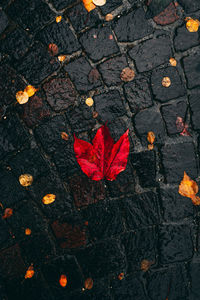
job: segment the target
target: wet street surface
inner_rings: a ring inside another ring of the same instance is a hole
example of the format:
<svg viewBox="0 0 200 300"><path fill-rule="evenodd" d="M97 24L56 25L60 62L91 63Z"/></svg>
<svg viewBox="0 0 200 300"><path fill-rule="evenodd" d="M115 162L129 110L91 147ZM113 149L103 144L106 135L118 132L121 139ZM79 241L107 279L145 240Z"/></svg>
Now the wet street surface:
<svg viewBox="0 0 200 300"><path fill-rule="evenodd" d="M199 187L200 121L200 0L106 0L0 0L0 231L0 300L200 300L200 198ZM76 136L80 148L75 149L74 142ZM103 169L93 171L103 161Z"/></svg>

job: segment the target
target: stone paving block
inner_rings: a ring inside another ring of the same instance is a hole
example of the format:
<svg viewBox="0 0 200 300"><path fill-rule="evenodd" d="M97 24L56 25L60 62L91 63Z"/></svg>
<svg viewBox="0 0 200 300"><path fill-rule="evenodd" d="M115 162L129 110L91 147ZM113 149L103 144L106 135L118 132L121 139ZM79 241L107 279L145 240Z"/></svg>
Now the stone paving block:
<svg viewBox="0 0 200 300"><path fill-rule="evenodd" d="M2 104L7 104L15 103L16 101L16 96L15 98L16 93L20 90L24 90L24 89L26 86L25 82L19 77L15 71L6 64L2 64L1 66L0 64L0 106L4 105Z"/></svg>
<svg viewBox="0 0 200 300"><path fill-rule="evenodd" d="M124 90L125 96L129 104L130 108L133 113L135 113L139 112L139 111L152 106L153 104L151 93L149 85L149 80L144 77L143 78L139 78L127 83L123 86Z"/></svg>
<svg viewBox="0 0 200 300"><path fill-rule="evenodd" d="M8 17L7 16L3 10L0 10L0 34L5 30L9 23Z"/></svg>
<svg viewBox="0 0 200 300"><path fill-rule="evenodd" d="M122 116L126 113L125 108L121 99L120 93L116 90L114 90L98 95L97 95L93 97L95 105L95 109L98 113L103 122L110 121L111 121L118 117Z"/></svg>
<svg viewBox="0 0 200 300"><path fill-rule="evenodd" d="M130 275L130 276L120 281L121 280L116 280L114 284L113 283L113 288L114 296L116 297L115 299L123 300L125 299L130 300L134 299L135 300L147 300L142 282L138 279L140 278L135 277L135 273L134 275Z"/></svg>
<svg viewBox="0 0 200 300"><path fill-rule="evenodd" d="M11 238L10 229L8 225L5 220L4 221L1 217L0 222L0 249L7 247L10 242Z"/></svg>
<svg viewBox="0 0 200 300"><path fill-rule="evenodd" d="M74 3L74 0L52 0L50 1L54 4L53 5L57 10L61 10L69 6Z"/></svg>
<svg viewBox="0 0 200 300"><path fill-rule="evenodd" d="M104 280L99 280L97 281L93 281L93 285L92 289L88 290L84 290L84 291L75 293L71 296L70 300L90 300L99 299L110 300L111 298L111 293L109 288L108 287L108 281Z"/></svg>
<svg viewBox="0 0 200 300"><path fill-rule="evenodd" d="M41 94L37 93L29 99L29 101L21 107L19 108L20 114L21 117L28 127L32 128L41 123L42 121L50 116L50 110Z"/></svg>
<svg viewBox="0 0 200 300"><path fill-rule="evenodd" d="M141 264L143 260L147 260L150 264L154 265L156 263L157 247L157 234L154 228L146 228L148 229L144 229L133 231L128 232L122 235L122 242L125 248L125 251L127 258L129 268L129 272L135 271L137 270L141 270Z"/></svg>
<svg viewBox="0 0 200 300"><path fill-rule="evenodd" d="M99 87L101 84L99 71L95 68L92 68L88 60L84 57L81 57L63 67L65 68L64 69L69 75L76 88L80 93L84 93L89 91L90 90Z"/></svg>
<svg viewBox="0 0 200 300"><path fill-rule="evenodd" d="M15 115L11 115L6 118L7 119L2 119L2 121L0 121L0 159L4 158L7 155L11 152L13 152L19 150L24 146L29 146L29 141L27 132L18 119Z"/></svg>
<svg viewBox="0 0 200 300"><path fill-rule="evenodd" d="M67 10L65 16L71 20L72 25L77 32L79 32L85 28L90 27L92 27L100 23L100 20L96 9L93 10L88 13L83 4L84 3L80 3Z"/></svg>
<svg viewBox="0 0 200 300"><path fill-rule="evenodd" d="M155 39L150 39L136 46L135 46L128 52L130 56L135 62L137 68L139 72L142 72L151 70L156 67L169 61L169 58L172 57L171 43L169 37L163 35ZM142 26L144 25L139 25Z"/></svg>
<svg viewBox="0 0 200 300"><path fill-rule="evenodd" d="M178 220L182 220L193 217L194 213L194 206L192 202L189 198L185 197L184 197L178 193L178 186L176 187L172 187L162 188L161 186L160 193L162 212L162 214L165 221L167 222L172 221L170 222L175 222ZM178 210L178 215L177 213Z"/></svg>
<svg viewBox="0 0 200 300"><path fill-rule="evenodd" d="M180 17L177 14L177 12L175 4L172 1L163 11L153 18L154 22L159 25L164 26L171 24L172 24Z"/></svg>
<svg viewBox="0 0 200 300"><path fill-rule="evenodd" d="M187 299L187 292L188 281L187 277L186 268L182 265L175 265L170 267L159 270L156 270L149 273L147 273L147 290L150 297L150 299L156 299L154 300L165 299L179 299L180 297L183 299Z"/></svg>
<svg viewBox="0 0 200 300"><path fill-rule="evenodd" d="M191 283L190 288L189 299L191 300L195 300L199 298L200 296L200 290L199 283L198 279L200 275L200 264L199 262L193 263L191 263L189 267L190 277Z"/></svg>
<svg viewBox="0 0 200 300"><path fill-rule="evenodd" d="M152 88L155 99L162 102L166 102L169 100L177 98L185 95L186 91L179 74L176 68L174 67L166 67L168 68L157 69L152 72L151 81ZM162 85L162 81L164 77L169 77L171 82L170 86L166 87Z"/></svg>
<svg viewBox="0 0 200 300"><path fill-rule="evenodd" d="M57 112L67 109L69 106L74 105L74 104L76 100L76 92L72 83L70 79L68 78L54 78L44 84L43 88L44 88L46 94L47 100L49 104L52 108L54 110Z"/></svg>
<svg viewBox="0 0 200 300"><path fill-rule="evenodd" d="M47 153L53 153L57 149L60 147L64 146L69 143L68 142L62 138L62 132L64 132L67 134L69 134L68 126L66 120L63 116L55 116L45 123L44 123L40 125L35 129L35 133L41 143L43 148L44 148ZM69 136L69 139L71 139L71 136Z"/></svg>
<svg viewBox="0 0 200 300"><path fill-rule="evenodd" d="M166 145L161 149L163 168L164 166L164 173L167 183L180 183L183 177L185 171L188 175L189 176L194 179L197 177L197 164L194 146L192 142L186 142L188 143L168 144Z"/></svg>
<svg viewBox="0 0 200 300"><path fill-rule="evenodd" d="M107 57L113 54L115 54L119 52L119 48L117 44L114 36L110 28L106 26L105 27L101 27L93 28L82 35L79 40L90 59L96 62L96 61L100 60L105 57Z"/></svg>
<svg viewBox="0 0 200 300"><path fill-rule="evenodd" d="M13 2L12 2L10 6L8 7L7 12L11 19L12 19L18 23L25 29L31 30L29 31L31 32L35 32L53 19L55 18L55 14L44 1L38 0L25 0L22 2L21 0L17 0Z"/></svg>
<svg viewBox="0 0 200 300"><path fill-rule="evenodd" d="M31 45L31 39L27 32L19 28L16 29L9 34L1 41L0 50L3 54L7 54L10 55L11 58L15 59L19 59L23 57L28 50L28 49Z"/></svg>
<svg viewBox="0 0 200 300"><path fill-rule="evenodd" d="M28 201L22 201L13 207L13 214L9 219L8 217L7 221L11 229L12 234L13 234L18 241L24 239L29 239L30 236L26 235L25 234L26 227L27 228L31 229L31 235L34 235L43 231L44 233L44 231L47 226L47 224L40 213L37 207L30 202L30 200Z"/></svg>
<svg viewBox="0 0 200 300"><path fill-rule="evenodd" d="M93 205L91 205L86 209L82 210L82 214L85 221L86 222L88 222L88 226L87 226L89 234L90 239L94 241L103 239L118 235L124 231L123 218L121 212L121 206L119 201L115 200L111 201L101 201Z"/></svg>
<svg viewBox="0 0 200 300"><path fill-rule="evenodd" d="M153 108L148 108L142 111L141 111L134 116L133 120L136 131L139 137L140 137L143 144L147 145L148 141L147 140L147 135L149 131L150 131L154 132L156 139L155 138L155 143L163 143L163 142L165 135L165 131L163 121L160 112L156 107L151 107Z"/></svg>
<svg viewBox="0 0 200 300"><path fill-rule="evenodd" d="M66 115L69 122L72 128L75 133L86 131L92 129L96 123L93 117L91 108L90 108L84 103L85 104L81 104L77 107L73 107L73 109L67 111Z"/></svg>
<svg viewBox="0 0 200 300"><path fill-rule="evenodd" d="M156 185L156 155L155 151L151 150L153 151L145 151L131 154L131 161L136 172L139 177L139 182L142 187L151 187Z"/></svg>
<svg viewBox="0 0 200 300"><path fill-rule="evenodd" d="M157 207L157 203L158 201L156 193L152 192L147 192L137 195L136 194L131 197L124 200L124 205L126 222L128 230L137 230L135 229L140 228L143 226L148 226L156 224L158 224L159 220L159 217Z"/></svg>
<svg viewBox="0 0 200 300"><path fill-rule="evenodd" d="M192 47L199 45L199 32L189 32L187 29L185 24L182 26L177 28L175 35L174 42L174 46L176 51L183 51L187 50Z"/></svg>
<svg viewBox="0 0 200 300"><path fill-rule="evenodd" d="M56 23L58 22L54 22L47 26L36 35L36 39L38 39L47 46L51 43L56 44L58 48L58 54L71 54L76 51L80 49L80 45L78 41L67 23L63 20L60 21L62 22Z"/></svg>
<svg viewBox="0 0 200 300"><path fill-rule="evenodd" d="M107 0L105 4L106 5L101 6L100 8L103 15L105 15L111 12L117 8L124 3L123 2L122 0L117 0L113 1L111 0Z"/></svg>
<svg viewBox="0 0 200 300"><path fill-rule="evenodd" d="M12 205L26 198L27 196L26 192L25 191L21 186L17 180L12 174L10 171L5 171L1 169L0 173L0 177L1 197L1 201L0 201L3 205L3 206L8 208L11 207L12 207Z"/></svg>
<svg viewBox="0 0 200 300"><path fill-rule="evenodd" d="M85 278L90 277L94 279L104 277L104 275L115 274L117 275L122 272L126 269L126 261L125 254L121 245L116 240L110 239L109 240L98 243L96 245L88 247L86 249L79 251L76 255L77 260L80 265L83 272Z"/></svg>
<svg viewBox="0 0 200 300"><path fill-rule="evenodd" d="M93 181L86 176L85 175L81 175L81 176L77 175L70 178L69 184L74 200L75 206L79 209L102 200L105 199L105 189L102 181Z"/></svg>
<svg viewBox="0 0 200 300"><path fill-rule="evenodd" d="M42 272L54 296L58 299L70 299L66 296L70 293L68 292L81 288L83 279L80 271L76 261L73 256L60 256L62 257L58 257L55 259L51 260L42 266ZM59 284L59 280L61 275L66 275L67 279L67 284L65 288L64 288Z"/></svg>
<svg viewBox="0 0 200 300"><path fill-rule="evenodd" d="M123 83L123 82L120 77L121 73L124 68L128 67L128 64L126 56L122 55L124 56L118 56L105 61L99 65L99 70L103 78L103 80L107 86L117 85Z"/></svg>
<svg viewBox="0 0 200 300"><path fill-rule="evenodd" d="M64 188L62 183L58 178L57 176L52 173L49 174L44 176L43 176L36 181L34 181L32 185L29 189L30 193L33 198L38 204L40 208L47 217L54 220L57 218L62 216L71 214L72 204L73 201L71 196ZM45 195L47 195L48 194L52 194L56 196L55 201L52 203L48 205L43 204L42 200Z"/></svg>
<svg viewBox="0 0 200 300"><path fill-rule="evenodd" d="M11 168L13 173L18 177L23 174L28 174L32 175L35 180L37 178L44 174L47 174L49 171L49 167L45 160L44 159L40 154L37 149L31 149L29 150L25 150L18 153L9 161L9 164Z"/></svg>
<svg viewBox="0 0 200 300"><path fill-rule="evenodd" d="M186 74L187 84L190 89L200 85L200 54L198 53L185 57L183 60L184 68Z"/></svg>
<svg viewBox="0 0 200 300"><path fill-rule="evenodd" d="M192 93L189 97L189 101L190 105L191 113L192 122L194 130L199 130L200 128L199 111L200 113L200 102L199 104L200 89L198 88L196 89L194 89Z"/></svg>
<svg viewBox="0 0 200 300"><path fill-rule="evenodd" d="M191 237L191 231L189 225L162 225L160 226L159 235L159 240L158 244L159 252L159 257L161 264L166 264L178 262L186 260L191 259L193 255L193 245Z"/></svg>
<svg viewBox="0 0 200 300"><path fill-rule="evenodd" d="M179 4L182 5L186 13L189 13L194 12L200 9L200 2L197 0L178 0Z"/></svg>
<svg viewBox="0 0 200 300"><path fill-rule="evenodd" d="M181 101L177 101L172 104L165 105L161 106L161 112L166 125L167 131L169 135L174 134L181 133L184 129L184 124L181 126L179 119L181 118L184 123L185 120L187 108L187 102L184 100L179 100Z"/></svg>
<svg viewBox="0 0 200 300"><path fill-rule="evenodd" d="M31 84L35 84L35 85L39 84L43 80L59 68L59 64L55 57L50 56L47 49L42 45L39 43L35 43L25 56L14 65L15 69L28 80Z"/></svg>
<svg viewBox="0 0 200 300"><path fill-rule="evenodd" d="M132 42L136 40L142 39L143 37L147 36L153 32L153 29L151 24L146 20L145 15L143 8L139 8L135 10L126 15L123 16L118 20L114 26L114 31L116 35L119 42Z"/></svg>

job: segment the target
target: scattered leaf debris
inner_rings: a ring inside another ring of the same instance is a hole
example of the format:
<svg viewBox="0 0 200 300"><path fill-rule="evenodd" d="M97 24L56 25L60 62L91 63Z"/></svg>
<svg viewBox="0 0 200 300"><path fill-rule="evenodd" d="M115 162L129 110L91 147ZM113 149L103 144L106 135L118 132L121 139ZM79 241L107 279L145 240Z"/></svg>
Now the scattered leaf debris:
<svg viewBox="0 0 200 300"><path fill-rule="evenodd" d="M43 198L42 200L43 204L47 205L53 203L55 201L56 197L56 195L52 194L46 194Z"/></svg>
<svg viewBox="0 0 200 300"><path fill-rule="evenodd" d="M26 187L32 185L33 181L33 176L29 174L23 174L19 176L19 181L22 186Z"/></svg>

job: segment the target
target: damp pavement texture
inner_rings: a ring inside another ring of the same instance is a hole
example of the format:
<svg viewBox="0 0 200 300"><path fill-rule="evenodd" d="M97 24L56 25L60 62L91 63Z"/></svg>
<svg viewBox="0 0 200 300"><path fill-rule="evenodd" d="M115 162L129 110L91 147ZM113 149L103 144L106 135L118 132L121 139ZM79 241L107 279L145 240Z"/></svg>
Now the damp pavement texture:
<svg viewBox="0 0 200 300"><path fill-rule="evenodd" d="M161 1L155 0L146 2L137 0L107 0L105 5L96 7L88 13L82 2L70 0L1 0L0 21L0 195L1 209L0 228L0 300L7 300L58 300L62 299L77 300L91 299L106 300L200 300L200 207L193 205L191 199L180 195L178 191L184 172L199 184L200 76L200 54L198 26L194 33L186 29L186 18L200 19L200 0ZM98 128L106 122L115 141L129 128L130 152L126 170L118 175L115 181L93 181L82 172L76 160L73 148L73 134L82 139L91 142ZM16 93L25 89L28 84L39 90L21 106L16 100ZM20 184L19 177L24 174L30 174L30 185L26 187ZM147 136L151 130L155 134L155 141L149 150ZM43 197L48 194L52 203L45 205ZM56 22L57 16L62 16L60 22ZM85 100L90 97L95 102Z"/></svg>

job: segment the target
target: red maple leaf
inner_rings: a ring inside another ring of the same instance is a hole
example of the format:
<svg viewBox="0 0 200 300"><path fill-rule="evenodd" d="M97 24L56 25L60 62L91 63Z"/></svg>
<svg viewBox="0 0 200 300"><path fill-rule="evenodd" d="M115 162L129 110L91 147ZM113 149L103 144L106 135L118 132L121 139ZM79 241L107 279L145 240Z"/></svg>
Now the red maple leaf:
<svg viewBox="0 0 200 300"><path fill-rule="evenodd" d="M125 170L127 163L129 152L130 144L128 136L129 129L121 136L119 140L115 143L111 136L108 128L106 124L98 129L96 134L91 144L78 138L74 134L74 150L77 161L80 166L82 170L87 176L93 180L99 181L104 178L111 181L115 180L117 175L121 172Z"/></svg>

